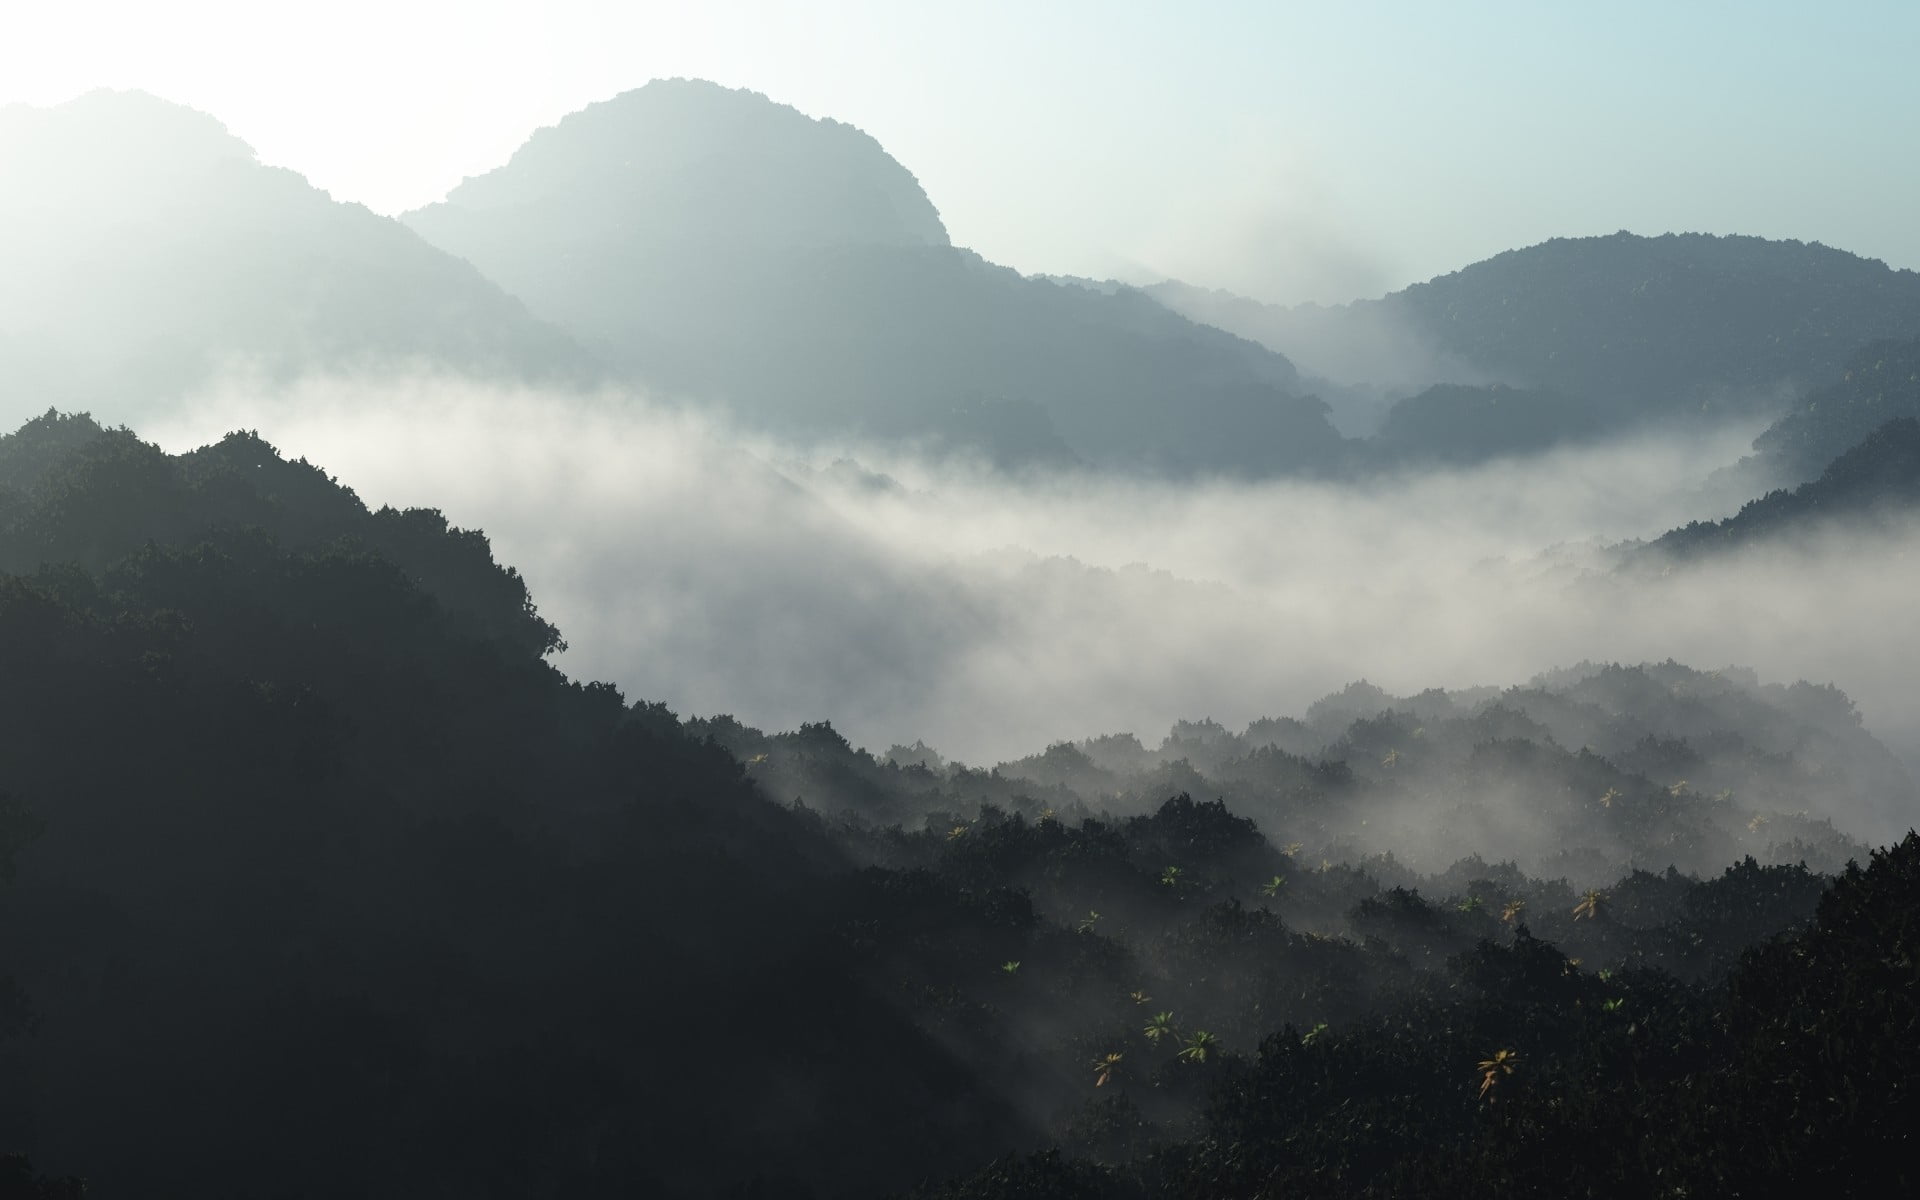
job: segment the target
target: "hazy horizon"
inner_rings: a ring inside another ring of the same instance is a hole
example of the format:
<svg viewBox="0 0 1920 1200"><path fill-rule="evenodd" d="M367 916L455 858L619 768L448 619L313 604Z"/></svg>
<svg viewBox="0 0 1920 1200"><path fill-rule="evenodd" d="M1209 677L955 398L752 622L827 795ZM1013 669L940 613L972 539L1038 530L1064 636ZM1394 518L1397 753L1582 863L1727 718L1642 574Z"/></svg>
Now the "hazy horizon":
<svg viewBox="0 0 1920 1200"><path fill-rule="evenodd" d="M958 243L1021 271L1147 280L1169 277L1271 301L1336 303L1384 293L1548 237L1705 231L1818 241L1902 268L1920 267L1920 231L1909 219L1920 171L1900 150L1920 131L1920 85L1897 57L1920 29L1920 12L1887 3L1810 16L1785 6L1629 6L1595 22L1571 12L1499 4L1441 12L1407 4L1324 11L1215 3L1199 13L1084 5L976 8L965 24L880 4L652 6L564 3L531 17L505 5L340 5L321 23L215 0L158 10L130 4L76 4L34 12L0 50L0 103L54 104L99 87L139 88L213 114L271 164L293 168L336 197L390 215L436 201L462 179L500 166L532 130L657 77L707 78L864 129L919 178Z"/></svg>

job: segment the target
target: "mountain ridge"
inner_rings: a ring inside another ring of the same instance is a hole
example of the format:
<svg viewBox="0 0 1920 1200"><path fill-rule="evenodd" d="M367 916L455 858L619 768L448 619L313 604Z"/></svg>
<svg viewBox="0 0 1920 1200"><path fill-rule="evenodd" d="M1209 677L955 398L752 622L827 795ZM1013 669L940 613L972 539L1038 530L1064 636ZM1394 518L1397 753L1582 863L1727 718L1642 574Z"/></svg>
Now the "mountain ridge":
<svg viewBox="0 0 1920 1200"><path fill-rule="evenodd" d="M1438 383L1544 389L1580 401L1585 425L1614 432L1641 423L1770 413L1838 379L1858 347L1877 338L1910 338L1920 331L1920 274L1817 243L1693 232L1644 236L1621 231L1612 235L1558 238L1510 250L1380 297L1335 305L1276 306L1171 280L1143 289L1164 304L1287 352L1304 370L1352 387L1385 389L1372 415L1379 418L1392 397Z"/></svg>
<svg viewBox="0 0 1920 1200"><path fill-rule="evenodd" d="M340 204L292 170L264 165L247 145L206 114L140 92L98 91L54 107L10 106L0 120L0 170L17 183L0 195L0 255L10 266L0 278L0 387L30 412L58 402L134 417L214 382L233 369L277 379L312 370L424 366L549 381L591 379L600 368L569 335L530 316L522 302L397 223L356 204Z"/></svg>
<svg viewBox="0 0 1920 1200"><path fill-rule="evenodd" d="M1072 455L1095 463L1187 472L1277 472L1340 462L1342 445L1318 401L1300 396L1300 376L1283 356L1126 295L1103 297L1027 277L950 243L913 175L866 134L808 117L759 95L693 80L637 88L541 130L503 165L401 219L441 248L468 260L539 313L670 393L702 397L753 423L804 437L848 433L911 439L949 435L949 410L978 399L1003 407L1008 423L983 435L1004 448L1020 429L1036 430L1041 457L1057 457L1048 424ZM686 177L648 165L655 159L693 164ZM873 196L905 195L909 219ZM848 213L822 210L846 196L865 198Z"/></svg>

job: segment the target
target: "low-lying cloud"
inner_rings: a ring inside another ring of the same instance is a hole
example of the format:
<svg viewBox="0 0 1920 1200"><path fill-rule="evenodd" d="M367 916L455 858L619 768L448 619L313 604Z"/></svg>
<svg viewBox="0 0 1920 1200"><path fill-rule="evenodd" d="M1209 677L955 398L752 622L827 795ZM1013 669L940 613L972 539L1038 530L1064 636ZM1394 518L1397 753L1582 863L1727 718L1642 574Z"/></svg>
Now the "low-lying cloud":
<svg viewBox="0 0 1920 1200"><path fill-rule="evenodd" d="M256 428L287 455L315 461L373 504L440 507L455 523L487 531L499 558L518 567L571 645L559 665L692 715L725 712L770 730L822 719L873 750L918 739L976 765L1032 752L1053 741L1128 730L1154 742L1176 718L1209 716L1229 726L1302 711L1314 698L1362 676L1391 691L1523 682L1536 672L1585 659L1752 665L1765 679L1834 682L1859 701L1868 725L1910 758L1920 742L1920 708L1911 693L1920 647L1907 633L1920 535L1909 529L1810 550L1744 552L1660 578L1605 575L1599 545L1711 516L1698 482L1742 452L1751 431L1560 451L1523 461L1353 484L1138 481L1090 475L1025 481L870 448L793 449L735 436L719 424L631 396L563 397L424 377L316 379L270 393L234 388L140 430L176 451L236 428ZM1901 796L1854 827L1879 836L1911 821Z"/></svg>

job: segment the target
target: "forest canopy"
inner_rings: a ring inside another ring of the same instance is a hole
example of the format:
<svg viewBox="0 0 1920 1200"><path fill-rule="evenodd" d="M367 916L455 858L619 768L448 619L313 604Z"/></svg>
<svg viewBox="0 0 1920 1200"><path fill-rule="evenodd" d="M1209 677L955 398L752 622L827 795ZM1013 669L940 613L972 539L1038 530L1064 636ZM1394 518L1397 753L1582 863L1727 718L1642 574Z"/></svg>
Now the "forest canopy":
<svg viewBox="0 0 1920 1200"><path fill-rule="evenodd" d="M430 510L370 510L322 470L243 432L178 456L81 416L46 413L0 441L1 848L11 876L0 905L5 1137L7 1195L61 1194L58 1176L85 1175L97 1194L316 1195L875 1194L1131 1196L1275 1186L1342 1196L1531 1187L1569 1152L1611 1190L1667 1178L1734 1187L1766 1170L1817 1181L1838 1143L1868 1161L1905 1117L1907 929L1920 842L1870 853L1835 824L1865 792L1912 786L1838 690L1676 665L1580 665L1504 689L1394 696L1365 683L1240 731L1189 720L1151 747L1127 733L1063 744L989 770L952 763L924 744L872 756L822 722L771 735L724 716L690 718L563 675L546 661L561 637L485 539ZM1758 1154L1751 1141L1808 1104L1808 1132ZM1606 1153L1632 1130L1644 1150L1632 1161Z"/></svg>

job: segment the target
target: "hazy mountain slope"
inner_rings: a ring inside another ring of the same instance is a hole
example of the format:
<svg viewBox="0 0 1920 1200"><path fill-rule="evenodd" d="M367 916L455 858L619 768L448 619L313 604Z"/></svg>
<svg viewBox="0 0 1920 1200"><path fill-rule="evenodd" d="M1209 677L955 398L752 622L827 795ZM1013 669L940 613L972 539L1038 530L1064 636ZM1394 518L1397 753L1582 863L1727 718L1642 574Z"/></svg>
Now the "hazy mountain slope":
<svg viewBox="0 0 1920 1200"><path fill-rule="evenodd" d="M918 183L868 136L841 124L813 120L755 94L680 79L659 81L592 107L538 133L504 166L403 219L431 242L469 260L532 307L667 389L718 401L758 423L802 433L855 428L892 436L949 432L953 409L1001 405L1008 422L1042 430L1049 421L1072 453L1100 461L1246 470L1286 469L1325 463L1341 446L1317 402L1292 397L1299 378L1286 359L1217 330L1197 326L1134 294L1106 296L1026 278L952 246Z"/></svg>
<svg viewBox="0 0 1920 1200"><path fill-rule="evenodd" d="M1380 465L1469 464L1500 456L1535 452L1595 433L1599 423L1585 404L1547 389L1524 389L1498 385L1437 384L1391 405L1377 433L1365 444L1372 460Z"/></svg>
<svg viewBox="0 0 1920 1200"><path fill-rule="evenodd" d="M1603 237L1557 239L1506 253L1379 299L1336 306L1278 307L1173 283L1148 290L1175 311L1219 325L1286 353L1305 369L1339 380L1406 388L1437 382L1496 382L1547 389L1586 401L1597 427L1694 414L1763 412L1836 379L1855 349L1876 338L1910 338L1920 331L1920 275L1817 244L1689 233L1644 237L1623 232Z"/></svg>
<svg viewBox="0 0 1920 1200"><path fill-rule="evenodd" d="M1369 385L1401 392L1440 382L1469 383L1486 381L1487 372L1444 350L1436 340L1418 335L1388 312L1363 302L1328 306L1309 302L1293 306L1270 304L1220 289L1207 289L1173 279L1140 288L1158 302L1190 318L1257 342L1287 356L1301 371L1348 385Z"/></svg>
<svg viewBox="0 0 1920 1200"><path fill-rule="evenodd" d="M1510 381L1535 383L1656 415L1699 407L1735 411L1765 410L1781 387L1801 389L1830 381L1859 346L1877 337L1910 336L1920 328L1920 275L1817 244L1691 234L1644 237L1623 233L1604 237L1560 239L1508 253L1377 301L1472 365Z"/></svg>
<svg viewBox="0 0 1920 1200"><path fill-rule="evenodd" d="M1811 479L1827 465L1891 419L1920 416L1920 337L1897 341L1879 341L1866 345L1849 358L1837 380L1798 401L1754 442L1758 460L1753 465L1772 478L1792 482Z"/></svg>
<svg viewBox="0 0 1920 1200"><path fill-rule="evenodd" d="M1306 861L1365 862L1384 878L1394 869L1440 874L1462 860L1505 862L1541 876L1602 884L1637 867L1710 874L1741 857L1836 871L1862 847L1847 835L1870 813L1910 810L1915 784L1889 749L1864 728L1851 699L1832 686L1765 684L1743 668L1704 672L1670 662L1632 666L1586 664L1541 675L1521 686L1393 696L1363 681L1317 701L1299 717L1265 718L1236 733L1210 721L1181 722L1155 746L1123 733L1058 745L984 772L946 765L935 751L898 747L882 762L830 736L767 736L727 719L698 723L745 761L770 795L805 796L810 805L912 827L947 827L986 804L1026 813L1143 814L1181 792L1218 799Z"/></svg>
<svg viewBox="0 0 1920 1200"><path fill-rule="evenodd" d="M1920 421L1902 416L1886 423L1857 445L1833 460L1817 479L1790 490L1778 489L1743 506L1736 515L1717 522L1694 522L1661 536L1647 548L1652 551L1681 556L1701 554L1743 545L1763 538L1796 535L1835 538L1861 526L1908 518L1920 511Z"/></svg>
<svg viewBox="0 0 1920 1200"><path fill-rule="evenodd" d="M557 378L588 370L587 357L567 335L530 317L523 307L467 264L430 246L401 225L356 205L338 204L289 170L264 166L213 118L141 93L96 92L52 108L0 108L0 278L0 415L18 420L53 403L87 403L119 414L198 385L228 366L277 376L310 368L343 369L399 362L533 378Z"/></svg>

